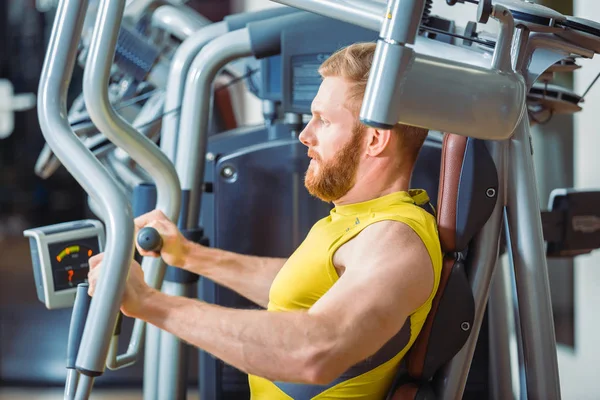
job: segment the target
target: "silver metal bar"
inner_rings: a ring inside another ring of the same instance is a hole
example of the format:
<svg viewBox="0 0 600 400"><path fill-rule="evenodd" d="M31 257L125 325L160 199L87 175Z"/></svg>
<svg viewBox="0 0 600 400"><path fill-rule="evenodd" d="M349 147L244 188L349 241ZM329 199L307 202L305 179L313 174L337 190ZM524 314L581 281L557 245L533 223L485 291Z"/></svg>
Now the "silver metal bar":
<svg viewBox="0 0 600 400"><path fill-rule="evenodd" d="M67 119L67 91L71 78L88 1L82 0L63 0L59 4L41 75L38 93L38 115L42 132L51 149L61 162L102 210L106 226L106 245L105 272L100 278L96 288L96 295L92 301L82 339L77 361L77 368L89 374L100 375L103 371L109 343L123 292L129 264L133 253L133 244L131 240L123 240L123 237L133 239L133 217L131 209L127 201L112 179L98 161L73 132ZM84 384L93 384L93 379L83 376Z"/></svg>
<svg viewBox="0 0 600 400"><path fill-rule="evenodd" d="M76 393L75 400L88 400L91 394L95 378L85 375L81 375L79 381Z"/></svg>
<svg viewBox="0 0 600 400"><path fill-rule="evenodd" d="M342 1L328 0L271 0L277 3L286 5L307 11L346 22L372 30L379 31L385 16L386 5L380 3L370 2L369 6L358 7L349 2ZM376 10L380 10L379 13L375 13Z"/></svg>
<svg viewBox="0 0 600 400"><path fill-rule="evenodd" d="M210 20L203 17L192 8L183 6L164 5L158 8L152 15L152 26L158 28L167 32L181 40L184 40L200 29L210 24Z"/></svg>
<svg viewBox="0 0 600 400"><path fill-rule="evenodd" d="M66 400L73 400L75 397L78 384L79 376L79 372L75 369L67 369L67 375L65 387L64 398Z"/></svg>
<svg viewBox="0 0 600 400"><path fill-rule="evenodd" d="M132 159L151 175L157 186L157 208L172 220L176 220L179 214L181 195L178 177L173 165L151 140L140 133L116 113L109 100L108 91L110 72L119 30L125 5L125 0L101 0L84 73L83 88L85 103L91 119L96 126L107 138L130 154ZM167 268L161 258L145 257L142 263L146 282L153 288L159 288ZM132 337L127 353L114 359L108 359L108 366L112 369L120 368L135 363L144 331L144 325L134 332L140 337ZM123 238L133 238L132 234Z"/></svg>
<svg viewBox="0 0 600 400"><path fill-rule="evenodd" d="M228 32L227 23L222 21L205 27L196 32L187 39L178 47L173 57L171 64L166 88L165 109L165 115L162 122L161 139L161 149L174 164L177 148L177 134L179 130L179 124L181 112L180 107L181 107L185 81L190 66L194 58L205 45L215 38Z"/></svg>
<svg viewBox="0 0 600 400"><path fill-rule="evenodd" d="M389 0L379 35L359 117L362 123L372 127L391 129L400 120L401 109L397 106L403 94L408 71L412 68L415 56L415 52L412 46L415 42L426 0ZM388 79L393 76L393 84L384 84L384 80Z"/></svg>
<svg viewBox="0 0 600 400"><path fill-rule="evenodd" d="M204 170L204 155L206 151L208 127L212 98L211 93L213 80L220 69L229 62L236 59L251 55L252 51L248 30L246 28L228 33L215 39L205 46L193 61L188 73L181 110L181 119L186 124L180 124L176 161L176 165L181 181L182 190L190 190L189 210L185 224L185 228L195 228L199 220L200 202L200 191L199 182L203 182Z"/></svg>
<svg viewBox="0 0 600 400"><path fill-rule="evenodd" d="M180 340L176 336L164 331L160 331L160 347L159 357L160 361L158 371L159 378L157 396L158 399L185 399L187 388L187 355L188 345ZM176 296L192 298L196 297L195 289L197 283L189 284L184 284L173 282L165 281L163 287L163 292L172 296Z"/></svg>
<svg viewBox="0 0 600 400"><path fill-rule="evenodd" d="M500 233L502 226L505 190L505 175L506 163L505 159L508 145L508 141L487 141L486 145L494 161L498 174L499 185L498 190L498 201L490 217L482 229L474 239L470 256L470 261L467 266L470 285L472 289L475 303L475 312L472 331L466 343L453 359L445 366L435 378L434 385L439 399L446 400L458 400L462 399L471 364L487 303L490 285L494 270L498 257Z"/></svg>
<svg viewBox="0 0 600 400"><path fill-rule="evenodd" d="M513 71L512 64L511 52L515 29L515 22L509 10L500 5L494 5L492 13L492 17L500 22L500 29L492 61L492 65L497 69L503 71Z"/></svg>
<svg viewBox="0 0 600 400"><path fill-rule="evenodd" d="M158 376L159 364L160 342L161 330L153 325L148 325L146 330L144 358L143 387L143 400L159 400L158 395L158 388L159 374Z"/></svg>
<svg viewBox="0 0 600 400"><path fill-rule="evenodd" d="M499 259L493 277L488 304L489 340L489 372L491 399L497 400L510 399L519 399L521 383L519 379L518 364L517 326L514 306L513 283L511 264L506 260Z"/></svg>
<svg viewBox="0 0 600 400"><path fill-rule="evenodd" d="M555 335L546 258L536 181L534 170L528 122L524 119L510 141L510 152L511 158L508 169L507 215L517 286L520 320L522 329L528 397L534 399L561 399Z"/></svg>

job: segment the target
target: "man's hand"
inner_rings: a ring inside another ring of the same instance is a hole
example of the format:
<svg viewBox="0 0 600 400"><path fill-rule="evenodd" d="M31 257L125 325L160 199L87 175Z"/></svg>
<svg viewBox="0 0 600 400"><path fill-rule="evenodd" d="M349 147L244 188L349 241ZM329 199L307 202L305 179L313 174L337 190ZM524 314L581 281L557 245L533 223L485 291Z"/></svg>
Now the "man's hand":
<svg viewBox="0 0 600 400"><path fill-rule="evenodd" d="M135 318L140 315L144 301L156 291L149 287L144 280L144 274L140 266L137 262L133 261L131 263L121 307L121 311L127 316ZM90 258L89 261L90 270L88 274L88 279L89 285L88 294L93 297L99 277L102 272L102 262L104 258L104 252Z"/></svg>
<svg viewBox="0 0 600 400"><path fill-rule="evenodd" d="M140 229L147 227L153 227L161 236L163 244L160 253L146 251L140 248L136 241L136 246L139 253L143 256L158 257L162 257L166 264L176 267L183 268L190 249L190 242L183 236L174 223L167 218L161 210L154 210L139 217L134 220L136 237Z"/></svg>

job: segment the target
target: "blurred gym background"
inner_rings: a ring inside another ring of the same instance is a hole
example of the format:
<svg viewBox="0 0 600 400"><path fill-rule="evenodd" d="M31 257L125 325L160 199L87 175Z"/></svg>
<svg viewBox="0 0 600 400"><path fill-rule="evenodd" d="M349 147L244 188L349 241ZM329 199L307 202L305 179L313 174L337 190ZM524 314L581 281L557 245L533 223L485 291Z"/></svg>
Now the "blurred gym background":
<svg viewBox="0 0 600 400"><path fill-rule="evenodd" d="M62 359L55 365L37 362L36 358L44 352L63 352L64 348L47 348L61 342L54 337L65 334L64 343L65 347L67 326L56 328L53 321L68 321L69 310L47 310L36 298L28 243L22 233L24 229L90 217L84 192L62 167L46 181L34 175L34 164L44 144L35 107L14 114L14 129L12 135L0 140L0 399L61 399L64 380L64 364ZM600 255L595 253L572 260L549 260L549 264L563 399L600 399L600 380L596 378L596 360L600 358L600 343L595 339L600 329L600 321L595 310L600 304L600 293L597 289L600 279ZM586 96L583 112L572 116L555 116L549 123L536 126L533 130L536 167L542 210L551 190L557 187L600 187L600 159L594 150L600 148L600 134L595 112L600 106L600 89L595 89ZM16 95L36 92L46 48L58 0L0 0L0 119L11 100L2 91L2 82L10 81ZM266 0L191 0L186 3L212 21L221 20L226 14L278 6ZM93 399L141 399L141 390L127 388L139 371L130 369L107 374L95 385L101 389L94 392ZM546 0L537 2L547 5L564 14L596 19L600 14L600 2L596 0ZM558 84L582 93L600 70L600 61L596 59L593 66L557 78ZM435 0L433 12L463 24L474 17L473 13L465 14L465 7L447 7L444 0ZM244 94L243 123L255 123L263 120L259 102ZM76 69L70 91L73 96L81 92L82 69ZM196 379L196 364L194 356L190 361L190 383ZM192 389L190 398L197 396Z"/></svg>

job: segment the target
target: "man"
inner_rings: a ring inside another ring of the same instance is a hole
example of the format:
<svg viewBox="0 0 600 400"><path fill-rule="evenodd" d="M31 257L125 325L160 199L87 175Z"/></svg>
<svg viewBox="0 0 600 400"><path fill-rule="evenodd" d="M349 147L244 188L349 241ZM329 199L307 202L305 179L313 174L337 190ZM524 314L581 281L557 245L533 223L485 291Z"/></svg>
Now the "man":
<svg viewBox="0 0 600 400"><path fill-rule="evenodd" d="M299 137L312 159L305 178L305 185L311 194L335 205L329 216L317 222L300 246L289 259L262 258L231 253L187 242L162 212L154 211L136 219L136 229L152 225L163 237L162 259L167 263L209 278L238 292L268 310L237 310L204 303L195 299L169 296L147 287L138 263L132 263L122 306L123 314L147 321L214 355L248 374L253 399L383 399L390 388L400 361L422 328L438 285L442 258L435 219L418 205L429 200L423 191L409 191L408 186L415 161L427 134L426 130L398 125L392 130L373 129L360 124L358 117L376 45L363 43L352 45L333 54L318 70L324 79L312 104L313 117ZM101 255L91 259L90 290L92 294L102 259Z"/></svg>

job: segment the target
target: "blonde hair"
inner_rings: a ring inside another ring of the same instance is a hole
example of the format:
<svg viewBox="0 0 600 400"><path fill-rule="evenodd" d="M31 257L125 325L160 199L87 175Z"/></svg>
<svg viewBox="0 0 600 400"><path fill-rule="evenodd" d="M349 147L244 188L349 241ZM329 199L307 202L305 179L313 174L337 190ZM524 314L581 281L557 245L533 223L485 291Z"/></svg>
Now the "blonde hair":
<svg viewBox="0 0 600 400"><path fill-rule="evenodd" d="M329 77L341 77L354 84L349 91L346 107L358 117L360 109L365 92L374 55L376 43L356 43L339 50L333 54L320 66L319 71L320 75L324 78ZM416 159L421 148L428 134L428 130L408 125L396 124L393 129L400 137L399 141L403 151L403 155L411 158L413 163Z"/></svg>

